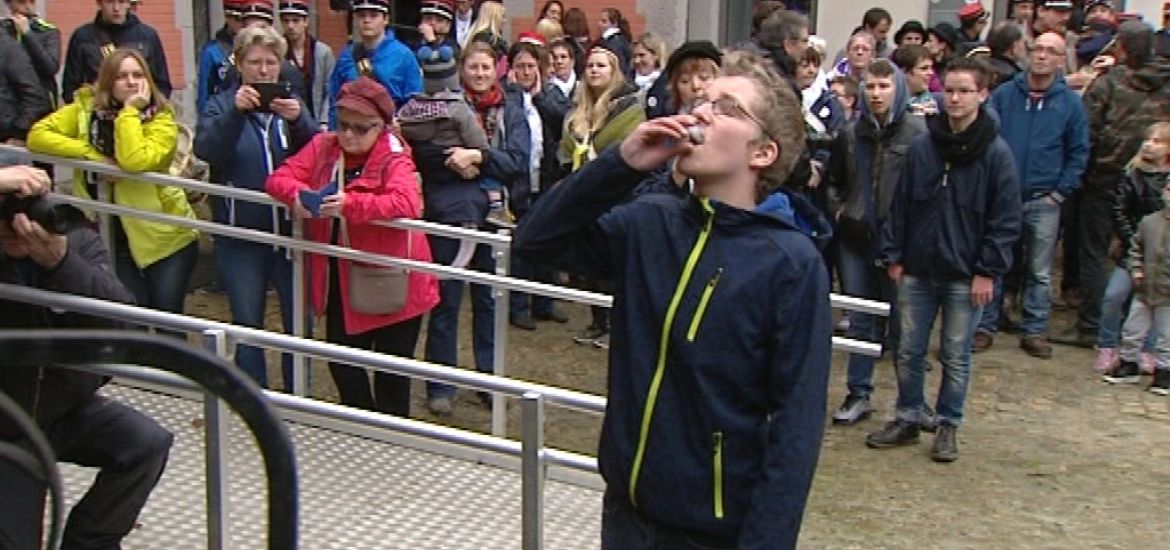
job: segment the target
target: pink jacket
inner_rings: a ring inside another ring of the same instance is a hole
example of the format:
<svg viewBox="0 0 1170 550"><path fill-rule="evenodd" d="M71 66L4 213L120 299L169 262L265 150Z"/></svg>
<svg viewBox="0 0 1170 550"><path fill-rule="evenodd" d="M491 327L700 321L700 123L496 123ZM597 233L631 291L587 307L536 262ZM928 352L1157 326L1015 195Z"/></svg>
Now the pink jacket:
<svg viewBox="0 0 1170 550"><path fill-rule="evenodd" d="M351 248L396 257L406 257L409 249L409 259L430 262L432 257L425 234L374 225L370 221L403 218L418 219L421 215L420 188L409 148L394 133L385 133L371 149L361 175L344 187L345 197L342 213L347 222ZM341 151L335 133L319 133L304 147L270 175L266 182L266 191L276 199L292 207L300 189L320 189L329 183ZM357 334L417 317L432 309L439 301L437 278L433 275L416 272L410 274L407 304L402 311L385 315L370 315L353 312L349 306L349 260L342 259L338 262L346 333ZM311 276L311 302L319 315L325 312L329 277L328 257L309 253L308 259ZM307 239L330 244L332 218L312 218L305 225Z"/></svg>

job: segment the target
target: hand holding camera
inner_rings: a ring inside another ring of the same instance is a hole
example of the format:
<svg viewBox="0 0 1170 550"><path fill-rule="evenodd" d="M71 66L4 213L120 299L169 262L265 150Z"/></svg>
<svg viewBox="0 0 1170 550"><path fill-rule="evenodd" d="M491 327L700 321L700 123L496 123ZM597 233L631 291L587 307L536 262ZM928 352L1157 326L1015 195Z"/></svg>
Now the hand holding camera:
<svg viewBox="0 0 1170 550"><path fill-rule="evenodd" d="M52 183L46 172L40 169L23 165L18 165L0 168L0 194L14 194L20 197L38 196L48 192L51 188Z"/></svg>

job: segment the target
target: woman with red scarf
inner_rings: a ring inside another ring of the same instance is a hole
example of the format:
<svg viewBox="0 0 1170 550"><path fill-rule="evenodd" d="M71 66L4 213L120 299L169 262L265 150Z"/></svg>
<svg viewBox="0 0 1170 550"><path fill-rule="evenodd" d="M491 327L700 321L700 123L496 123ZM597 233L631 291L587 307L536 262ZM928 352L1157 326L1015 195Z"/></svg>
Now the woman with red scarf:
<svg viewBox="0 0 1170 550"><path fill-rule="evenodd" d="M510 193L513 204L527 200L530 145L530 131L524 108L523 90L513 85L501 85L496 69L496 53L489 45L470 41L463 51L458 68L464 92L488 138L490 146L486 149L450 148L421 144L413 148L416 164L423 179L426 220L487 230L485 220L488 210L487 196L479 187L479 179L491 179L501 182ZM425 357L427 361L457 366L458 315L463 294L463 281L443 279L440 283L440 302L430 315ZM473 346L476 368L481 372L493 372L494 331L493 327L494 307L490 287L472 284L471 291L473 318ZM494 272L494 262L489 248L442 237L428 236L435 262L445 264L459 263L484 272ZM455 387L428 382L428 407L434 414L450 414L455 394Z"/></svg>

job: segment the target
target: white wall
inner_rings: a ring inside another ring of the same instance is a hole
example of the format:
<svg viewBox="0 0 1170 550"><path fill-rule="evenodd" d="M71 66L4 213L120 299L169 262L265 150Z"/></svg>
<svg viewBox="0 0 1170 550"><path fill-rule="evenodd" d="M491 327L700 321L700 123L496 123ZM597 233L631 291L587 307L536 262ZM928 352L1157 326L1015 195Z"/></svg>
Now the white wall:
<svg viewBox="0 0 1170 550"><path fill-rule="evenodd" d="M1154 26L1155 30L1161 28L1162 16L1162 12L1164 0L1126 0L1125 5L1125 11L1140 13L1144 15L1144 20Z"/></svg>

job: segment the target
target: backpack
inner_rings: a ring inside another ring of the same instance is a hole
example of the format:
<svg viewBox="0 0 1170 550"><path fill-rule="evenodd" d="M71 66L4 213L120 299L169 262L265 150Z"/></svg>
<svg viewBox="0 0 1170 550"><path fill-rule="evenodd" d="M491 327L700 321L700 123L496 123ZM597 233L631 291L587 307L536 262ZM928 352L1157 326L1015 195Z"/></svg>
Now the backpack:
<svg viewBox="0 0 1170 550"><path fill-rule="evenodd" d="M168 169L168 173L173 176L197 180L205 182L209 181L208 174L208 164L193 154L194 133L190 127L181 123L176 123L178 128L176 150L171 164Z"/></svg>

